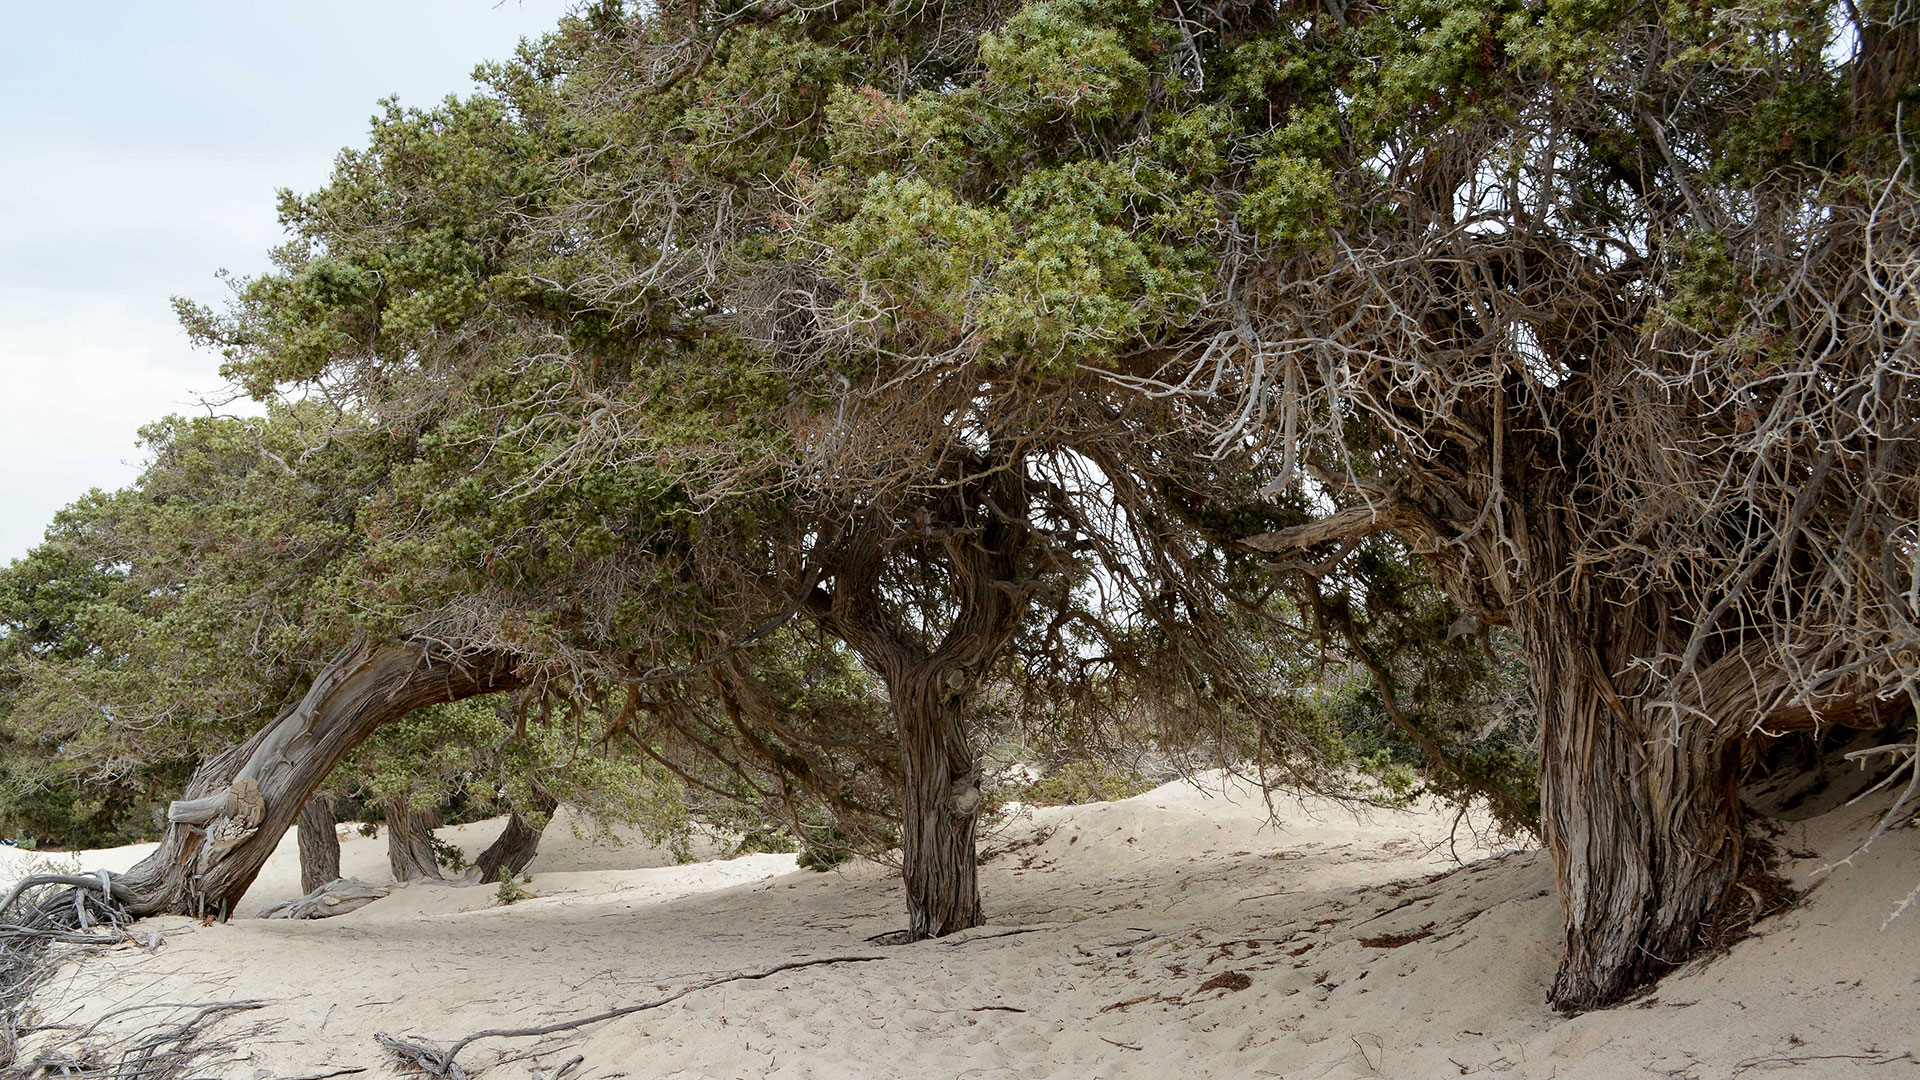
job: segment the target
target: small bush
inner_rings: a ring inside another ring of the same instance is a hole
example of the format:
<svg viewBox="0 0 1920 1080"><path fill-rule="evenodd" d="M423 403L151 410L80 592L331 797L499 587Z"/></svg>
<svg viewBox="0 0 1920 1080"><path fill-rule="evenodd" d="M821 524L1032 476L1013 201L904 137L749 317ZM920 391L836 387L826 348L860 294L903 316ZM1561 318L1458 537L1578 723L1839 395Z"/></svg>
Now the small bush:
<svg viewBox="0 0 1920 1080"><path fill-rule="evenodd" d="M1064 765L1038 780L1012 787L1006 794L1009 798L1031 805L1075 805L1128 798L1150 790L1155 784L1134 770L1117 768L1096 760L1078 760Z"/></svg>
<svg viewBox="0 0 1920 1080"><path fill-rule="evenodd" d="M800 849L796 862L798 867L819 872L826 872L853 858L857 853L851 840L836 827L830 824L809 824L804 829L800 843Z"/></svg>
<svg viewBox="0 0 1920 1080"><path fill-rule="evenodd" d="M502 878L496 891L496 900L501 905L510 905L516 903L533 895L530 890L522 888L522 884L531 884L532 878L529 874L517 880L509 875Z"/></svg>
<svg viewBox="0 0 1920 1080"><path fill-rule="evenodd" d="M735 856L763 853L784 854L796 852L797 846L793 838L776 830L765 828L753 828L744 833L733 851Z"/></svg>

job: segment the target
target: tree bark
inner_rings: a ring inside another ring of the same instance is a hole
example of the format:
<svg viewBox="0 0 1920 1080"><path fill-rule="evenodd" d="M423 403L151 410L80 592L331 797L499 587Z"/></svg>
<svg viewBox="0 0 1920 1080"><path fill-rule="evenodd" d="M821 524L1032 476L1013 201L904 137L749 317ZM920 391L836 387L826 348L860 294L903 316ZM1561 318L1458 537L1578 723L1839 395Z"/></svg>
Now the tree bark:
<svg viewBox="0 0 1920 1080"><path fill-rule="evenodd" d="M340 878L340 849L333 795L323 793L314 795L306 801L298 817L298 842L300 857L302 894L311 894L325 885Z"/></svg>
<svg viewBox="0 0 1920 1080"><path fill-rule="evenodd" d="M1698 945L1700 930L1740 872L1744 833L1737 791L1741 741L1759 719L1764 687L1754 678L1723 678L1726 671L1759 669L1739 654L1688 681L1690 700L1661 702L1652 677L1635 661L1684 651L1690 613L1668 610L1659 595L1619 596L1575 566L1566 500L1544 483L1516 516L1526 524L1520 587L1507 609L1526 661L1541 729L1540 771L1542 836L1553 857L1564 915L1565 952L1548 998L1560 1010L1577 1011L1611 1005L1688 959Z"/></svg>
<svg viewBox="0 0 1920 1080"><path fill-rule="evenodd" d="M1541 718L1542 833L1554 859L1565 920L1565 953L1548 997L1560 1010L1577 1011L1612 1004L1687 959L1696 947L1698 931L1740 872L1743 834L1737 791L1739 719L1709 713L1717 723L1694 715L1679 721L1638 695L1622 693L1591 634L1570 620L1570 611L1549 601L1521 605L1515 626L1527 655Z"/></svg>
<svg viewBox="0 0 1920 1080"><path fill-rule="evenodd" d="M342 650L314 682L298 704L254 736L201 764L182 798L169 809L170 825L158 849L121 877L130 894L128 911L136 917L165 913L229 916L305 803L336 765L380 726L422 707L518 687L510 659L492 654L453 660L428 655L423 647L407 644L358 642Z"/></svg>
<svg viewBox="0 0 1920 1080"><path fill-rule="evenodd" d="M1686 960L1699 944L1699 932L1741 871L1744 831L1737 791L1742 741L1759 725L1772 719L1781 682L1766 673L1779 667L1757 649L1722 645L1727 653L1686 682L1687 700L1661 704L1645 669L1635 661L1685 652L1691 613L1666 609L1658 596L1619 596L1576 564L1570 499L1559 482L1536 476L1530 484L1514 484L1508 506L1511 546L1490 544L1484 534L1471 543L1449 544L1446 530L1420 523L1445 516L1419 506L1394 521L1454 600L1487 622L1512 626L1525 657L1540 727L1541 834L1553 857L1563 909L1565 952L1548 997L1558 1009L1577 1011L1610 1005ZM1843 714L1845 703L1834 703L1822 716Z"/></svg>
<svg viewBox="0 0 1920 1080"><path fill-rule="evenodd" d="M395 881L407 881L427 878L438 879L442 877L433 848L433 830L441 824L437 806L418 811L412 808L405 795L387 801L384 805L387 826L390 867Z"/></svg>
<svg viewBox="0 0 1920 1080"><path fill-rule="evenodd" d="M981 800L980 773L967 739L963 674L953 670L954 679L942 678L936 665L921 665L889 683L903 764L902 825L903 872L910 914L909 937L914 940L942 936L979 925L984 922L978 885L976 832Z"/></svg>
<svg viewBox="0 0 1920 1080"><path fill-rule="evenodd" d="M1016 463L980 480L992 512L949 506L938 556L923 555L924 565L943 565L954 606L951 621L931 648L890 610L879 584L882 567L891 556L884 538L891 524L879 518L863 522L844 539L834 565L834 591L817 590L808 611L821 627L843 640L886 685L902 756L902 858L912 940L944 936L983 922L977 871L976 830L981 798L979 770L968 740L968 713L986 672L1024 617L1032 585L1021 581L1020 562L1033 541L1023 522L1028 498Z"/></svg>
<svg viewBox="0 0 1920 1080"><path fill-rule="evenodd" d="M1864 0L1855 8L1859 13L1855 61L1852 66L1853 130L1857 137L1894 133L1900 118L1899 102L1910 90L1920 65L1920 4L1912 0ZM1905 117L1910 137L1914 120L1910 109Z"/></svg>
<svg viewBox="0 0 1920 1080"><path fill-rule="evenodd" d="M474 865L481 870L481 883L494 883L521 873L536 857L543 830L557 806L557 801L543 795L537 795L532 808L540 821L537 826L521 815L517 807L512 810L505 828L497 839L475 859Z"/></svg>

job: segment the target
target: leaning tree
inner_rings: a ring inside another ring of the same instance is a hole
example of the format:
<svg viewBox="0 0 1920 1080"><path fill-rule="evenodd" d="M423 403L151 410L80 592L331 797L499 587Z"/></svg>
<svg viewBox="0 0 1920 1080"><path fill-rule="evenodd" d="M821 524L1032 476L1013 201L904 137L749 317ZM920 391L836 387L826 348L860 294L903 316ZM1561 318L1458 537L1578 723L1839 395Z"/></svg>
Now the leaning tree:
<svg viewBox="0 0 1920 1080"><path fill-rule="evenodd" d="M183 320L201 341L226 350L229 374L263 398L291 385L376 434L381 467L332 522L344 539L304 576L338 652L316 664L304 696L233 749L205 760L170 813L162 848L124 878L134 910L229 911L310 795L374 734L421 710L510 689L532 696L508 740L527 748L526 715L564 721L596 754L643 758L718 796L804 807L854 822L884 818L874 794L886 779L870 751L889 744L839 667L809 661L806 644L774 639L782 620L701 588L688 539L703 510L689 499L674 448L727 432L741 455L764 441L770 384L738 371L738 350L631 332L553 287L551 275L568 265L567 245L527 229L553 192L555 140L567 130L547 115L556 74L542 58L495 71L492 92L426 112L388 109L365 150L344 153L329 187L282 203L294 241L276 252L277 271L240 285L226 315L182 305ZM639 422L665 434L621 443L617 457L574 467L604 426ZM524 793L529 808L545 805L582 772L578 765ZM747 531L763 512L748 497L728 504L729 522ZM498 858L502 867L529 854L524 819ZM790 714L799 700L838 703L814 724ZM317 446L270 459L297 474Z"/></svg>
<svg viewBox="0 0 1920 1080"><path fill-rule="evenodd" d="M837 812L861 809L860 773L881 775L898 793L912 936L947 933L980 921L973 839L981 798L970 706L986 680L1024 674L1020 642L1061 648L1069 625L1099 636L1131 619L1133 648L1177 659L1152 670L1198 711L1227 708L1268 720L1261 742L1279 757L1324 758L1330 740L1299 736L1269 706L1271 676L1218 622L1217 544L1160 506L1202 472L1158 465L1193 440L1160 404L1122 393L1080 363L1130 335L1178 324L1184 292L1200 281L1188 216L1160 197L1059 218L1045 204L1097 193L1113 174L1045 169L1021 189L1022 211L977 213L939 184L886 176L856 144L874 100L853 85L881 79L898 92L976 79L988 108L1017 107L1025 121L991 134L1006 153L1051 106L1022 73L1048 46L1034 16L994 52L989 9L957 21L926 7L728 18L596 6L489 78L489 93L427 113L389 112L366 151L346 154L331 186L283 207L301 241L281 250L279 271L245 285L228 315L188 311L189 325L230 352L231 372L262 394L290 385L347 402L415 451L359 514L368 546L340 585L392 639L430 644L429 656L497 658L604 701L628 733L635 713L690 740L743 779L742 758L770 767ZM795 720L773 687L785 647L818 650L823 640L857 658L884 689L893 732L850 739ZM997 324L974 329L958 293L903 314L895 300L968 287L974 253L1013 236L1019 261L993 289ZM1098 327L1019 307L1024 290L1042 286L1062 304L1106 273ZM1078 125L1102 144L1126 139L1128 95L1084 107ZM1096 242L1079 278L1062 279L1053 264L1085 236ZM1129 289L1146 289L1165 313L1126 315ZM735 731L718 739L695 714L716 707ZM1034 611L1047 612L1046 632L1022 636ZM774 92L736 109L741 94L763 84ZM900 755L890 771L871 756L889 745ZM1116 685L1148 664L1101 672Z"/></svg>

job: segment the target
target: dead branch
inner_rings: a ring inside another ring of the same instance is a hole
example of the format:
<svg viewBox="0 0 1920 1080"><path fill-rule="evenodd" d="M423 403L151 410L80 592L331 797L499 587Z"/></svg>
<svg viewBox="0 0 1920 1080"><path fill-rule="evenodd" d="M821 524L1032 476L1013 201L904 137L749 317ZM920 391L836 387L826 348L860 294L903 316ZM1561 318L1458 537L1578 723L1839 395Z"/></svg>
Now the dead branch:
<svg viewBox="0 0 1920 1080"><path fill-rule="evenodd" d="M479 1039L537 1037L580 1028L668 1005L694 993L734 982L762 980L783 972L829 965L881 961L887 957L850 955L822 958L783 964L759 971L722 977L687 987L667 997L562 1022L534 1027L490 1029L468 1034L443 1052L430 1042L404 1039L382 1033L375 1036L380 1045L431 1075L456 1080L466 1080L468 1075L454 1059L461 1050Z"/></svg>

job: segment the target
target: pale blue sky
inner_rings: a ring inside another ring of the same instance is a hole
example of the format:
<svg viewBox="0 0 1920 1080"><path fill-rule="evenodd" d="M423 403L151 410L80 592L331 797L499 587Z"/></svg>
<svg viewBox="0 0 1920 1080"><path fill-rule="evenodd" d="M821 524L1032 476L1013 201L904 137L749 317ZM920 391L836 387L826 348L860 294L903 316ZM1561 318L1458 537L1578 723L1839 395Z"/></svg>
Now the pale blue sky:
<svg viewBox="0 0 1920 1080"><path fill-rule="evenodd" d="M137 473L136 427L170 412L193 411L199 395L221 391L217 357L192 351L172 320L168 298L177 294L216 304L225 293L214 272L257 273L280 235L272 207L275 188L313 189L323 183L338 149L362 143L378 98L391 94L419 106L470 90L474 64L510 55L519 39L549 29L571 4L560 0L175 0L165 3L0 0L0 564L35 544L54 511L93 487L121 487Z"/></svg>

